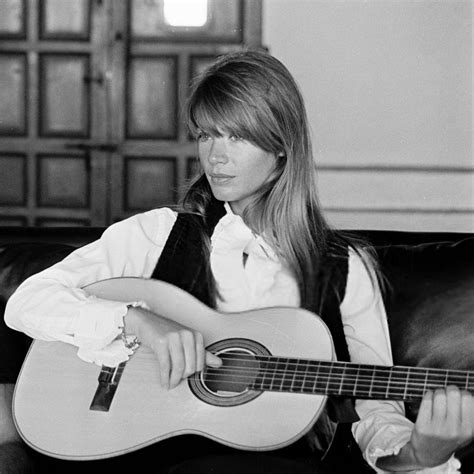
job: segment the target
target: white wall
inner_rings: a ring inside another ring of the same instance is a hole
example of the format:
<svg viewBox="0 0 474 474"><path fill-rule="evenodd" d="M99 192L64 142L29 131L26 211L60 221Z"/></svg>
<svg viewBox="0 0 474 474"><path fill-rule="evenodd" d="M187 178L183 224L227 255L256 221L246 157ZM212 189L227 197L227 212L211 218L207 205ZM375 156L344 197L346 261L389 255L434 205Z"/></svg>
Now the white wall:
<svg viewBox="0 0 474 474"><path fill-rule="evenodd" d="M473 1L467 0L263 0L263 39L270 52L286 64L301 85L313 131L316 158L319 165L319 183L321 200L331 222L339 227L442 231L474 231L474 192L472 76L473 50Z"/></svg>

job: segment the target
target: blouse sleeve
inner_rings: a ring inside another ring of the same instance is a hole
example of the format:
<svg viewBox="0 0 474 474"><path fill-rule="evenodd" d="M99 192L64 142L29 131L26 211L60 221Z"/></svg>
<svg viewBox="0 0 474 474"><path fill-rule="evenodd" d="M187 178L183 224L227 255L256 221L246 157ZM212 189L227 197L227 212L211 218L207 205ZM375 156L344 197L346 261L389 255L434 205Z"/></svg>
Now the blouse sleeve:
<svg viewBox="0 0 474 474"><path fill-rule="evenodd" d="M24 281L9 299L5 312L5 320L7 325L36 339L61 341L73 344L79 347L78 355L82 358L100 365L116 361L110 359L119 358L125 361L129 352L121 345L111 344L119 333L128 304L137 302L115 302L88 295L82 288L89 284L104 279L127 276L134 277L150 277L176 218L176 214L169 209L163 208L134 216L111 226L105 231L99 240L78 249L60 262Z"/></svg>
<svg viewBox="0 0 474 474"><path fill-rule="evenodd" d="M352 362L359 363L391 366L393 364L387 319L382 297L375 273L371 266L369 257L364 259L351 249L349 256L349 270L345 296L341 306L341 313L348 347ZM361 420L353 424L352 431L366 460L377 473L386 472L374 466L379 457L395 454L409 441L414 424L405 417L403 402L376 400L357 400L355 407ZM458 472L459 462L453 458L442 466L418 472L446 474Z"/></svg>

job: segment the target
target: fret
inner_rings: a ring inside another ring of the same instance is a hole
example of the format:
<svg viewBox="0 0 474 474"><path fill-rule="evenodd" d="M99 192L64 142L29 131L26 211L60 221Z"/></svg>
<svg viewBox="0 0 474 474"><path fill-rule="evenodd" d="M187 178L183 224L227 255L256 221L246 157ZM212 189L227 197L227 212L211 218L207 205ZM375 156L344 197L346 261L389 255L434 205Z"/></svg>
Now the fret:
<svg viewBox="0 0 474 474"><path fill-rule="evenodd" d="M331 364L331 368L330 372L329 381L327 388L328 394L338 395L342 395L346 393L348 389L344 387L349 385L351 391L352 387L350 378L350 374L348 374L348 364L344 362L336 362Z"/></svg>
<svg viewBox="0 0 474 474"><path fill-rule="evenodd" d="M330 377L331 367L325 362L320 362L318 365L317 374L315 384L315 392L320 393L327 394L328 386Z"/></svg>
<svg viewBox="0 0 474 474"><path fill-rule="evenodd" d="M307 361L304 360L294 359L294 362L291 363L289 368L290 372L293 372L293 376L291 384L293 392L301 392L302 388L305 378L307 367ZM303 367L306 369L303 371Z"/></svg>
<svg viewBox="0 0 474 474"><path fill-rule="evenodd" d="M428 374L427 381L427 389L433 390L437 388L442 388L447 386L448 375L447 371L443 370L431 369L427 369Z"/></svg>
<svg viewBox="0 0 474 474"><path fill-rule="evenodd" d="M447 385L454 385L462 389L465 387L465 380L468 376L468 373L460 373L459 371L447 370Z"/></svg>
<svg viewBox="0 0 474 474"><path fill-rule="evenodd" d="M355 397L357 393L357 387L359 378L359 374L361 366L358 364L355 366L357 367L356 370L355 379L353 387L352 395Z"/></svg>
<svg viewBox="0 0 474 474"><path fill-rule="evenodd" d="M308 361L307 367L305 373L305 379L303 383L302 390L305 393L313 393L315 392L318 370L318 363L314 361Z"/></svg>
<svg viewBox="0 0 474 474"><path fill-rule="evenodd" d="M368 365L360 365L359 367L356 384L357 388L354 395L359 398L372 398L373 382L374 381L373 374L373 367Z"/></svg>
<svg viewBox="0 0 474 474"><path fill-rule="evenodd" d="M408 385L410 377L410 367L407 368L407 373L405 381L405 386L403 394L403 399L406 399L407 395Z"/></svg>
<svg viewBox="0 0 474 474"><path fill-rule="evenodd" d="M276 373L276 369L274 368L273 367L271 371L270 371L272 375L271 374L271 379L269 383L269 390L273 389L274 385L275 377ZM276 366L278 366L277 363Z"/></svg>
<svg viewBox="0 0 474 474"><path fill-rule="evenodd" d="M342 373L340 377L340 381L339 386L337 392L338 395L342 395L343 391L343 388L345 377L346 372L347 364L343 364L342 367Z"/></svg>
<svg viewBox="0 0 474 474"><path fill-rule="evenodd" d="M375 398L381 399L386 398L386 393L389 388L389 384L388 382L392 376L391 367L379 366L373 366L372 378L370 391L369 396Z"/></svg>
<svg viewBox="0 0 474 474"><path fill-rule="evenodd" d="M389 370L389 375L388 380L386 386L385 395L385 399L389 399L389 395L391 388L392 371L392 367L390 367Z"/></svg>
<svg viewBox="0 0 474 474"><path fill-rule="evenodd" d="M289 380L289 374L288 370L289 358L279 358L277 364L278 375L281 379L279 387L280 391L289 391L291 388L291 380Z"/></svg>
<svg viewBox="0 0 474 474"><path fill-rule="evenodd" d="M330 384L332 373L333 366L332 365L328 365L327 367L326 380L325 388L324 392L325 394L329 394L330 392Z"/></svg>
<svg viewBox="0 0 474 474"><path fill-rule="evenodd" d="M269 370L269 365L270 359L260 359L260 364L259 377L261 373L262 374L260 384L260 389L263 390L268 390L271 388L273 379L274 373L273 371ZM257 379L259 378L258 376Z"/></svg>
<svg viewBox="0 0 474 474"><path fill-rule="evenodd" d="M296 391L295 388L299 382L298 380L299 370L299 360L297 359L289 359L286 371L287 371L289 386L289 391L293 391L292 392Z"/></svg>
<svg viewBox="0 0 474 474"><path fill-rule="evenodd" d="M302 377L301 385L300 388L300 392L305 392L305 386L307 382L308 373L308 369L310 364L310 361L308 360L304 360L305 369L304 370Z"/></svg>
<svg viewBox="0 0 474 474"><path fill-rule="evenodd" d="M391 381L389 390L388 399L403 400L406 393L406 382L404 382L406 368L399 366L395 366L391 368Z"/></svg>

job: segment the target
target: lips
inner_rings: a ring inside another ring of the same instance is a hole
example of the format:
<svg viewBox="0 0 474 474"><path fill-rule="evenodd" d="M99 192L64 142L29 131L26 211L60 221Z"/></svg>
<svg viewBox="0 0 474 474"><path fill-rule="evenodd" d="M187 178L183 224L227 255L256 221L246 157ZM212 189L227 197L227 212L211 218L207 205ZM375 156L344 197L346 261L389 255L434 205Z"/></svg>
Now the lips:
<svg viewBox="0 0 474 474"><path fill-rule="evenodd" d="M212 184L220 185L225 184L231 181L234 177L234 176L226 174L218 173L212 173L214 174L209 174L209 178Z"/></svg>

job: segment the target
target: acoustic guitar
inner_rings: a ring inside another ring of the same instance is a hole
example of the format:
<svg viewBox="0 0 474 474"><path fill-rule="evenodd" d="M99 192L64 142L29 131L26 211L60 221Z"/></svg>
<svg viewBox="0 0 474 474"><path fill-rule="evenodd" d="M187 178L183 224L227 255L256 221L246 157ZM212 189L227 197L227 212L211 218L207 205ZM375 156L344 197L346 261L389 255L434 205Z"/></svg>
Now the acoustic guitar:
<svg viewBox="0 0 474 474"><path fill-rule="evenodd" d="M208 307L184 291L161 281L136 278L118 278L98 282L84 288L91 295L117 301L145 301L154 312L202 332L208 349L221 357L225 363L218 369L207 368L183 381L174 389L168 391L160 388L155 354L142 345L128 361L114 368L101 367L84 362L77 357L75 346L60 342L33 341L16 384L13 405L14 419L19 433L32 448L50 456L73 460L88 460L112 457L136 450L170 437L188 433L202 435L232 447L250 450L272 450L291 444L305 434L314 424L323 411L327 397L331 395L368 399L419 400L427 389L455 385L474 392L474 372L395 366L380 366L335 362L333 344L327 327L315 314L298 308L276 307L237 313L221 313Z"/></svg>

